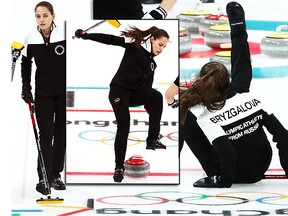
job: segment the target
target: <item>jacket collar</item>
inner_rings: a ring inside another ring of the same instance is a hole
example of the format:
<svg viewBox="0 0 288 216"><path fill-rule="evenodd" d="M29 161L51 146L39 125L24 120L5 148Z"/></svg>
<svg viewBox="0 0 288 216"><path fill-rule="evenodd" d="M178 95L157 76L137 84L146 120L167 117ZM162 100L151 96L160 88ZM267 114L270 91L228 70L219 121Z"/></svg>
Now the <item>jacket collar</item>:
<svg viewBox="0 0 288 216"><path fill-rule="evenodd" d="M152 45L149 37L148 40L144 43L141 44L142 47L150 53L151 53Z"/></svg>

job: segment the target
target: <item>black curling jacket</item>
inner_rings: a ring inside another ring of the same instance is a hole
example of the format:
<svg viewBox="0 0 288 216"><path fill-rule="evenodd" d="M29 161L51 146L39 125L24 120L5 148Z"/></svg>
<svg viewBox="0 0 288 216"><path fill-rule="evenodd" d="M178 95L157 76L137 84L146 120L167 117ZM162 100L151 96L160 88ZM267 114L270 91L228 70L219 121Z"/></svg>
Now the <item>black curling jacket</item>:
<svg viewBox="0 0 288 216"><path fill-rule="evenodd" d="M179 74L176 79L175 79L173 83L177 86L179 87Z"/></svg>
<svg viewBox="0 0 288 216"><path fill-rule="evenodd" d="M35 80L35 95L42 96L54 96L61 95L65 94L66 90L66 45L65 34L64 30L54 25L49 39L45 40L40 31L36 30L28 34L25 39L24 44L25 48L23 49L22 56L21 70L22 80L23 86L27 87L31 89L31 85L30 84L31 80L32 60L34 59L36 67Z"/></svg>
<svg viewBox="0 0 288 216"><path fill-rule="evenodd" d="M137 90L144 87L148 87L151 88L153 83L155 69L157 66L154 60L154 55L150 51L150 43L148 38L147 42L138 48L137 48L131 43L126 43L124 37L122 37L106 34L96 33L92 33L83 35L83 39L88 39L105 44L109 45L113 45L120 46L125 48L125 52L119 67L110 84L110 87L116 86L124 88L130 90ZM147 49L145 48L147 44Z"/></svg>
<svg viewBox="0 0 288 216"><path fill-rule="evenodd" d="M206 108L202 106L202 112L197 113L197 122L209 140L214 146L218 152L222 164L223 172L221 176L228 181L236 175L235 179L238 179L241 183L241 178L245 179L246 183L260 181L270 164L271 152L271 146L263 127L266 127L273 137L273 141L277 143L278 152L281 165L287 176L288 174L288 132L273 114L267 112L263 105L262 101L256 96L249 92L239 94L238 93L227 99L225 105L222 109L211 112ZM260 178L258 179L249 179L249 175ZM233 158L237 158L236 162ZM192 106L191 111L194 111Z"/></svg>

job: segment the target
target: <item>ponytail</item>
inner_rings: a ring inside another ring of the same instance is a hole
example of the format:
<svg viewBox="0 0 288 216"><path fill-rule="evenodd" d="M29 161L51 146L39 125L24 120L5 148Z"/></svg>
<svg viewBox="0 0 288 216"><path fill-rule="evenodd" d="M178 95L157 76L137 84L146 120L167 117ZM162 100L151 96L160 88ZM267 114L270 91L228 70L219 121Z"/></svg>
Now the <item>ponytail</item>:
<svg viewBox="0 0 288 216"><path fill-rule="evenodd" d="M182 125L186 118L188 109L194 106L199 105L203 105L211 112L222 109L226 102L230 88L230 81L229 74L225 66L218 62L209 62L202 67L200 72L200 76L184 93L180 94L180 105L179 103L180 111L180 121Z"/></svg>
<svg viewBox="0 0 288 216"><path fill-rule="evenodd" d="M155 38L153 39L158 39L162 37L165 37L169 39L169 35L168 34L165 30L157 28L158 27L153 26L150 28L146 30L141 30L134 26L129 26L130 29L125 31L121 31L121 36L123 36L131 38L132 44L137 48L139 48L143 42L144 43L152 36Z"/></svg>

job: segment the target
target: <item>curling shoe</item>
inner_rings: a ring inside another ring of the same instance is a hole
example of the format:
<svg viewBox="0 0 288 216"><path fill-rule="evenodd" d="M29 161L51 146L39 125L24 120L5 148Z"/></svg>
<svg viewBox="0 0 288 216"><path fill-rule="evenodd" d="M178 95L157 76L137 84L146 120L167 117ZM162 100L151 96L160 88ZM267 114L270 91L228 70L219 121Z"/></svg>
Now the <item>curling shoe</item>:
<svg viewBox="0 0 288 216"><path fill-rule="evenodd" d="M45 186L44 180L40 180L38 184L37 182L36 188L36 192L37 191L43 195L48 195L48 192Z"/></svg>
<svg viewBox="0 0 288 216"><path fill-rule="evenodd" d="M113 176L114 182L122 182L122 181L124 177L124 169L122 168L115 168L115 171Z"/></svg>
<svg viewBox="0 0 288 216"><path fill-rule="evenodd" d="M66 186L63 181L62 181L60 177L55 177L57 178L53 178L52 181L51 185L53 189L54 188L56 190L66 190Z"/></svg>
<svg viewBox="0 0 288 216"><path fill-rule="evenodd" d="M219 176L214 176L210 177L207 177L200 179L193 184L194 187L198 187L215 188L230 188L232 184L230 183L222 183L221 181L221 177Z"/></svg>
<svg viewBox="0 0 288 216"><path fill-rule="evenodd" d="M166 146L163 144L157 139L158 140L152 140L151 142L147 143L146 149L151 150L162 149L166 149Z"/></svg>
<svg viewBox="0 0 288 216"><path fill-rule="evenodd" d="M243 24L246 28L245 19L245 14L244 10L240 4L238 2L232 1L233 2L229 2L226 6L226 11L230 25L231 26L239 25Z"/></svg>
<svg viewBox="0 0 288 216"><path fill-rule="evenodd" d="M226 12L228 16L229 23L231 31L231 38L235 37L234 36L238 37L239 36L244 36L248 37L247 32L245 17L245 15L244 11L242 7L239 3L233 1L233 2L228 3L226 6Z"/></svg>

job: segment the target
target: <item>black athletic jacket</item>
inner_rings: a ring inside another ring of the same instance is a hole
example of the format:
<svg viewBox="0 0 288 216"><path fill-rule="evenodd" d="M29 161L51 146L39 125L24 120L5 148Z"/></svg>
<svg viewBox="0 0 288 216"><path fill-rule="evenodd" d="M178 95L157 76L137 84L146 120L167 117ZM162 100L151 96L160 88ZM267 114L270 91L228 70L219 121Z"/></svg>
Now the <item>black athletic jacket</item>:
<svg viewBox="0 0 288 216"><path fill-rule="evenodd" d="M144 14L142 10L143 8L141 2L141 0L93 0L93 19L140 19L142 18Z"/></svg>
<svg viewBox="0 0 288 216"><path fill-rule="evenodd" d="M31 88L30 84L31 80L32 60L34 59L36 67L35 78L35 95L42 96L54 96L61 95L65 94L66 90L66 44L64 30L54 25L49 40L46 41L38 30L33 31L26 36L24 44L25 48L23 49L22 56L21 71L23 87L24 86Z"/></svg>
<svg viewBox="0 0 288 216"><path fill-rule="evenodd" d="M116 86L124 88L130 90L136 90L145 87L152 87L154 76L154 71L157 67L156 63L153 58L153 54L150 52L149 47L150 43L147 42L138 48L136 48L130 43L126 43L124 37L98 33L93 33L89 34L85 34L82 39L88 39L102 43L107 44L119 46L125 48L125 52L119 67L117 71L110 84L111 87ZM147 49L143 47L147 44Z"/></svg>
<svg viewBox="0 0 288 216"><path fill-rule="evenodd" d="M220 110L211 112L204 107L200 108L203 110L197 116L197 122L209 140L215 147L222 162L223 170L222 176L231 180L237 169L236 179L241 179L241 176L245 181L250 182L259 181L264 174L270 164L271 154L271 147L263 127L266 127L273 137L273 141L277 143L281 165L288 176L288 132L277 119L273 114L268 114L264 109L261 101L256 96L249 92L247 93L238 93L227 100L225 106ZM252 179L257 175L260 179ZM190 109L194 114L197 112L193 112L193 108ZM237 157L236 161L232 160Z"/></svg>
<svg viewBox="0 0 288 216"><path fill-rule="evenodd" d="M176 79L175 79L173 83L177 86L179 87L179 74Z"/></svg>

